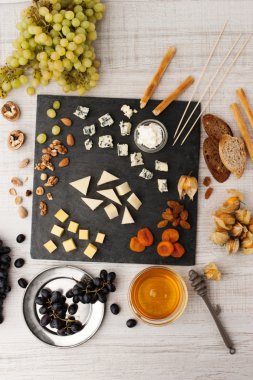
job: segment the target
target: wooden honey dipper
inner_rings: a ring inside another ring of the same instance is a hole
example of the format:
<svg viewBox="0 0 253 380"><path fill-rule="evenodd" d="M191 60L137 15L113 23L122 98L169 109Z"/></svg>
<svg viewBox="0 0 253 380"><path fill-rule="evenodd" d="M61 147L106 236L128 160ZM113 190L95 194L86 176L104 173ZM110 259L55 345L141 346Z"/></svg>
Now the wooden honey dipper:
<svg viewBox="0 0 253 380"><path fill-rule="evenodd" d="M230 354L234 354L237 352L236 351L231 340L223 326L218 316L220 309L215 309L213 305L211 303L207 293L207 286L204 277L200 275L194 270L190 270L189 273L189 278L191 282L191 285L198 295L200 295L204 301L210 312L217 326L221 336L226 346L228 347Z"/></svg>

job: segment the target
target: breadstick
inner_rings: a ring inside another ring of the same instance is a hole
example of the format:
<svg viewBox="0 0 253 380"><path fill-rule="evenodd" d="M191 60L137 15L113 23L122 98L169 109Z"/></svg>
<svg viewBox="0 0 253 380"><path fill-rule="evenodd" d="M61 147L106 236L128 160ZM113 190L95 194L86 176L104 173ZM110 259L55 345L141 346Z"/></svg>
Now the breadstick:
<svg viewBox="0 0 253 380"><path fill-rule="evenodd" d="M253 143L252 141L246 125L238 105L237 103L234 103L230 105L230 107L233 113L235 120L240 131L243 139L247 147L251 160L253 161Z"/></svg>
<svg viewBox="0 0 253 380"><path fill-rule="evenodd" d="M243 89L241 88L240 88L236 90L236 94L239 99L244 110L248 118L250 124L253 129L253 111L250 105L247 97Z"/></svg>
<svg viewBox="0 0 253 380"><path fill-rule="evenodd" d="M192 76L188 76L178 87L174 90L152 111L155 116L157 116L167 108L176 98L180 95L194 82L194 78Z"/></svg>
<svg viewBox="0 0 253 380"><path fill-rule="evenodd" d="M151 97L163 75L167 67L173 58L176 52L176 48L174 47L170 47L163 58L158 68L149 85L145 91L143 96L140 101L140 109L144 108Z"/></svg>

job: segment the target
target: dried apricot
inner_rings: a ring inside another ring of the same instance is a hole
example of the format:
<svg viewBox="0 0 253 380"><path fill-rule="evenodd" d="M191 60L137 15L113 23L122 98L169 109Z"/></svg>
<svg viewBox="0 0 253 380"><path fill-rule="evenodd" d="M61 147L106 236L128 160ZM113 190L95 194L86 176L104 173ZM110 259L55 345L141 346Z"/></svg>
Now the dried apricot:
<svg viewBox="0 0 253 380"><path fill-rule="evenodd" d="M184 220L180 220L180 226L185 229L188 230L192 227L191 226L188 222Z"/></svg>
<svg viewBox="0 0 253 380"><path fill-rule="evenodd" d="M143 252L145 250L145 246L140 243L137 238L138 237L132 237L130 241L130 249L134 252Z"/></svg>
<svg viewBox="0 0 253 380"><path fill-rule="evenodd" d="M179 238L179 233L176 229L170 228L165 230L164 230L162 234L162 240L165 241L169 241L173 243L177 242Z"/></svg>
<svg viewBox="0 0 253 380"><path fill-rule="evenodd" d="M151 246L153 244L154 238L152 233L149 228L145 227L145 228L140 229L137 234L137 238L140 244L141 244L146 247L149 246Z"/></svg>
<svg viewBox="0 0 253 380"><path fill-rule="evenodd" d="M188 218L188 212L185 208L180 214L180 216L181 220L185 220L185 222Z"/></svg>
<svg viewBox="0 0 253 380"><path fill-rule="evenodd" d="M174 220L174 216L165 212L162 213L162 218L171 222Z"/></svg>
<svg viewBox="0 0 253 380"><path fill-rule="evenodd" d="M171 255L172 257L179 258L183 256L185 252L185 248L179 243L175 243L174 246L174 250Z"/></svg>
<svg viewBox="0 0 253 380"><path fill-rule="evenodd" d="M168 241L162 241L158 243L157 248L157 252L160 256L164 257L168 257L169 256L173 253L174 249L174 247L172 243Z"/></svg>
<svg viewBox="0 0 253 380"><path fill-rule="evenodd" d="M157 228L163 228L167 226L169 221L167 220L163 220L161 221L157 224Z"/></svg>

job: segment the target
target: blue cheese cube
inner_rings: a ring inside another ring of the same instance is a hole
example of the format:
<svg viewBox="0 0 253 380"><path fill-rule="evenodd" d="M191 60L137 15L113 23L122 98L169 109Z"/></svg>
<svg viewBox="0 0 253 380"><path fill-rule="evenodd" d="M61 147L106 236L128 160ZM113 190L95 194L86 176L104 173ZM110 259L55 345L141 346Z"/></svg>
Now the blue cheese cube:
<svg viewBox="0 0 253 380"><path fill-rule="evenodd" d="M153 173L147 169L143 168L139 175L141 177L147 180L149 180L153 178Z"/></svg>
<svg viewBox="0 0 253 380"><path fill-rule="evenodd" d="M128 156L128 144L117 144L117 148L118 156Z"/></svg>
<svg viewBox="0 0 253 380"><path fill-rule="evenodd" d="M125 104L125 106L124 104L121 108L122 113L123 111L124 116L128 117L130 119L132 117L133 113L137 113L137 110L133 109L132 110L130 106Z"/></svg>
<svg viewBox="0 0 253 380"><path fill-rule="evenodd" d="M84 145L86 149L87 150L91 150L91 149L93 145L93 143L91 139L87 139L84 141Z"/></svg>
<svg viewBox="0 0 253 380"><path fill-rule="evenodd" d="M106 114L102 116L98 119L100 123L101 127L105 127L113 125L114 121L108 112L107 114Z"/></svg>
<svg viewBox="0 0 253 380"><path fill-rule="evenodd" d="M135 166L144 165L143 158L142 159L142 154L140 152L136 152L132 154L130 154L130 156L131 166L133 167Z"/></svg>
<svg viewBox="0 0 253 380"><path fill-rule="evenodd" d="M130 135L132 126L133 125L129 122L127 122L121 121L119 125L120 127L121 134L122 136L126 136Z"/></svg>
<svg viewBox="0 0 253 380"><path fill-rule="evenodd" d="M113 140L111 135L103 135L105 136L100 136L99 139L98 146L101 148L113 148Z"/></svg>
<svg viewBox="0 0 253 380"><path fill-rule="evenodd" d="M78 106L75 112L74 111L74 115L75 115L80 118L84 120L84 118L85 120L89 112L89 108L82 106Z"/></svg>
<svg viewBox="0 0 253 380"><path fill-rule="evenodd" d="M164 192L168 192L167 179L159 179L157 180L158 182L158 188L161 193Z"/></svg>
<svg viewBox="0 0 253 380"><path fill-rule="evenodd" d="M93 136L96 132L96 128L94 124L93 124L89 126L84 126L83 129L84 136L85 135Z"/></svg>
<svg viewBox="0 0 253 380"><path fill-rule="evenodd" d="M163 171L167 172L168 170L168 166L167 162L163 162L156 160L155 161L155 170L159 171Z"/></svg>

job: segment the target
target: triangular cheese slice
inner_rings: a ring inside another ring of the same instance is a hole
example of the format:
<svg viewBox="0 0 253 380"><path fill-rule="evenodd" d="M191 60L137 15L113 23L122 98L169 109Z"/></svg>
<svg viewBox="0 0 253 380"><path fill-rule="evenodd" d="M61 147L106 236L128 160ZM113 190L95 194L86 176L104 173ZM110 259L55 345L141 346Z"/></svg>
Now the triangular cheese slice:
<svg viewBox="0 0 253 380"><path fill-rule="evenodd" d="M135 223L135 222L130 213L127 207L125 207L125 208L121 224L130 224Z"/></svg>
<svg viewBox="0 0 253 380"><path fill-rule="evenodd" d="M103 200L96 199L92 198L87 198L87 197L85 198L83 197L81 198L86 205L92 210L94 211L102 202L103 204Z"/></svg>
<svg viewBox="0 0 253 380"><path fill-rule="evenodd" d="M83 194L86 195L88 190L89 185L91 177L92 176L89 176L85 177L75 181L68 183Z"/></svg>
<svg viewBox="0 0 253 380"><path fill-rule="evenodd" d="M110 173L106 171L103 171L103 172L97 184L97 186L98 186L114 181L119 179L119 178Z"/></svg>
<svg viewBox="0 0 253 380"><path fill-rule="evenodd" d="M120 205L122 205L114 190L112 189L107 189L105 190L97 191L99 194L111 200Z"/></svg>

